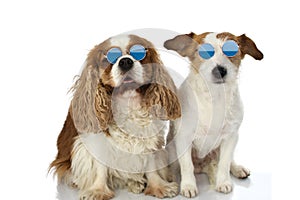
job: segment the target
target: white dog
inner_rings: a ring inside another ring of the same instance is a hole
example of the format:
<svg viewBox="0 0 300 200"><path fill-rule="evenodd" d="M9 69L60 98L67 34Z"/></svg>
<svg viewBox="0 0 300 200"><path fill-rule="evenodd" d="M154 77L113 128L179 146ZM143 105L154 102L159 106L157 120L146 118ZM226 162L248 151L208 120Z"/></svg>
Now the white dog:
<svg viewBox="0 0 300 200"><path fill-rule="evenodd" d="M238 130L243 118L243 108L239 93L237 78L240 64L246 53L258 61L262 59L263 55L257 48L254 42L244 34L239 37L229 33L205 33L198 35L192 33L184 35L179 35L172 39L165 42L164 45L168 50L174 50L184 57L188 57L191 62L190 73L179 90L179 96L182 108L182 117L176 120L171 128L171 136L174 140L181 170L181 195L188 197L194 197L198 194L194 172L207 172L211 183L215 185L217 191L227 193L232 192L232 182L230 176L230 172L235 176L239 178L247 178L250 174L249 170L237 164L233 161L234 150L238 140Z"/></svg>

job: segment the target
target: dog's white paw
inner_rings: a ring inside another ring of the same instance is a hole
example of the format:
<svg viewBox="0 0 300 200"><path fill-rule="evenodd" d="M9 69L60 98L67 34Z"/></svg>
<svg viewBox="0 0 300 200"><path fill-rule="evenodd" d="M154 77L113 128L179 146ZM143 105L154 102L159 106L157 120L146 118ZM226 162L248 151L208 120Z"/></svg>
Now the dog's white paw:
<svg viewBox="0 0 300 200"><path fill-rule="evenodd" d="M180 194L188 198L192 198L196 196L198 194L198 190L196 186L197 185L187 184L182 184L181 186L181 190Z"/></svg>
<svg viewBox="0 0 300 200"><path fill-rule="evenodd" d="M240 165L236 165L231 167L231 172L233 175L234 176L238 178L243 179L248 178L246 177L250 176L250 171L246 168Z"/></svg>
<svg viewBox="0 0 300 200"><path fill-rule="evenodd" d="M227 194L228 193L230 193L233 189L233 185L231 181L226 181L226 182L219 184L216 186L216 191Z"/></svg>

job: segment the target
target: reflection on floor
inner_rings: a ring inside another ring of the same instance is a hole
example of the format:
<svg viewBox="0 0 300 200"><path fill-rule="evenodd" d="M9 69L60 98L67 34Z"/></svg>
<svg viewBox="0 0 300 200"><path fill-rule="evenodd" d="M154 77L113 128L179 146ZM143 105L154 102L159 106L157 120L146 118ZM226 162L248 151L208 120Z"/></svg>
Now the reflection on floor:
<svg viewBox="0 0 300 200"><path fill-rule="evenodd" d="M214 191L208 183L207 175L196 175L197 179L197 183L199 191L199 195L193 199L214 200L271 200L271 174L261 173L252 173L250 177L244 180L239 180L233 177L234 187L234 191L229 194L222 194ZM125 190L116 190L114 200L151 200L158 199L152 197L141 194L137 195L138 194L129 193ZM78 200L77 191L71 189L64 185L57 185L57 196L59 200ZM182 200L189 199L179 195L171 200Z"/></svg>

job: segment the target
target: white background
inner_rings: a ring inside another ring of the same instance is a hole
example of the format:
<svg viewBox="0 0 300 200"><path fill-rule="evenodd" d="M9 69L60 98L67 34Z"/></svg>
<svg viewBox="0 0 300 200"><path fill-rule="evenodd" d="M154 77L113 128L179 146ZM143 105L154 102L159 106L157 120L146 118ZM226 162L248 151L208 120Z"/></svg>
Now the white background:
<svg viewBox="0 0 300 200"><path fill-rule="evenodd" d="M67 93L73 82L73 77L78 73L89 50L95 45L112 36L123 32L141 28L159 28L172 30L181 33L214 31L218 32L227 31L237 35L245 33L256 42L257 46L264 54L264 59L258 62L247 56L243 61L240 82L242 97L245 109L244 121L240 130L240 139L236 152L237 160L256 173L272 174L272 199L296 199L299 183L299 136L299 80L298 75L300 71L299 56L299 10L296 1L264 1L260 0L242 1L171 1L155 0L143 1L139 0L127 1L56 1L13 0L5 2L1 0L0 5L0 124L1 130L0 149L0 183L1 199L55 199L56 186L51 176L47 176L48 165L54 159L56 152L56 140L65 119L71 97Z"/></svg>

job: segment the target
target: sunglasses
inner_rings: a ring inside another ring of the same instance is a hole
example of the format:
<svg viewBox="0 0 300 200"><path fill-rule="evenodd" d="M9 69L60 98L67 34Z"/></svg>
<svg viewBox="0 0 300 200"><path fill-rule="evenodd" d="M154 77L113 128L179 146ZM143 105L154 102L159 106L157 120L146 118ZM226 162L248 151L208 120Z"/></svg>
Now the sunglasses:
<svg viewBox="0 0 300 200"><path fill-rule="evenodd" d="M130 54L134 59L139 61L144 59L146 55L147 49L141 45L137 44L132 46L129 51ZM118 59L118 58L122 56L122 52L120 48L115 47L113 48L112 48L107 52L106 57L109 63L114 64L115 64Z"/></svg>
<svg viewBox="0 0 300 200"><path fill-rule="evenodd" d="M228 40L223 44L222 49L223 53L228 57L232 57L236 55L238 52L239 48L238 44L234 41L232 40ZM198 50L199 55L204 59L209 59L214 56L215 52L214 48L211 44L207 43L201 44Z"/></svg>

